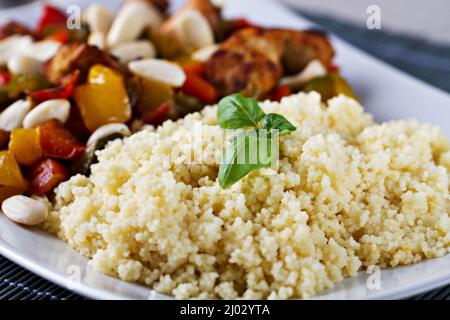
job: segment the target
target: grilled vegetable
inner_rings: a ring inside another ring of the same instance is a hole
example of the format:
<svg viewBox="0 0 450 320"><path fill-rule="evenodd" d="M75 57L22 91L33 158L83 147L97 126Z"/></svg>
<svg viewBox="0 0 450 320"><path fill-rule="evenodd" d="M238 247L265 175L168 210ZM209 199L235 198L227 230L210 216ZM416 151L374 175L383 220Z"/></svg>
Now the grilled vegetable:
<svg viewBox="0 0 450 320"><path fill-rule="evenodd" d="M68 42L70 38L69 33L69 32L65 26L60 27L54 29L56 30L51 30L49 33L46 29L46 33L48 33L48 35L43 39L47 40L50 40L58 42L63 44Z"/></svg>
<svg viewBox="0 0 450 320"><path fill-rule="evenodd" d="M14 75L5 87L9 99L14 100L20 97L21 94L26 93L33 91L45 89L50 87L51 83L44 77L39 75L25 74L18 74Z"/></svg>
<svg viewBox="0 0 450 320"><path fill-rule="evenodd" d="M192 74L200 77L204 77L206 69L206 67L204 63L200 62L193 62L189 64L183 66L183 69L186 74Z"/></svg>
<svg viewBox="0 0 450 320"><path fill-rule="evenodd" d="M176 94L175 99L175 106L177 111L177 115L181 116L185 116L187 114L200 111L204 106L204 105L200 100L181 91L180 91Z"/></svg>
<svg viewBox="0 0 450 320"><path fill-rule="evenodd" d="M92 132L102 125L113 122L124 123L128 121L131 117L131 107L125 86L123 78L121 74L109 68L102 65L95 65L90 69L87 84L80 85L76 87L73 95L82 117L86 128Z"/></svg>
<svg viewBox="0 0 450 320"><path fill-rule="evenodd" d="M51 159L45 159L34 166L31 170L30 179L30 183L28 188L27 193L31 195L43 196L51 192L57 186L62 182L66 180L70 177L69 173L66 167L61 163L55 160Z"/></svg>
<svg viewBox="0 0 450 320"><path fill-rule="evenodd" d="M4 86L8 84L11 79L12 76L11 75L8 71L2 70L0 72L0 86Z"/></svg>
<svg viewBox="0 0 450 320"><path fill-rule="evenodd" d="M31 129L17 128L12 131L10 140L9 145L9 149L12 153L19 164L23 165L30 166L38 162L41 158L42 154L39 136L39 131L35 128Z"/></svg>
<svg viewBox="0 0 450 320"><path fill-rule="evenodd" d="M116 139L119 139L125 137L120 133L114 133L100 139L96 142L94 147L90 148L87 148L85 152L72 164L72 173L75 174L90 175L91 165L92 165L98 162L97 155L96 157L95 151L102 150L106 147L107 143Z"/></svg>
<svg viewBox="0 0 450 320"><path fill-rule="evenodd" d="M167 35L154 30L151 30L149 34L149 39L155 47L159 57L166 59L173 59L184 54L186 54L185 49L182 44L177 38L170 35Z"/></svg>
<svg viewBox="0 0 450 320"><path fill-rule="evenodd" d="M144 123L149 124L156 126L162 124L163 122L169 118L171 112L173 107L171 104L167 103L163 103L154 110L151 111L141 117L141 119Z"/></svg>
<svg viewBox="0 0 450 320"><path fill-rule="evenodd" d="M43 9L40 20L38 21L37 30L38 34L44 35L46 28L58 26L65 26L67 17L62 11L55 7L48 4L43 5Z"/></svg>
<svg viewBox="0 0 450 320"><path fill-rule="evenodd" d="M85 147L79 143L75 137L56 120L50 120L38 127L39 133L40 145L43 155L46 157L65 160L71 160L77 158L85 149Z"/></svg>
<svg viewBox="0 0 450 320"><path fill-rule="evenodd" d="M280 85L272 92L270 98L274 101L281 101L282 98L290 95L291 94L291 90L288 86L282 85Z"/></svg>
<svg viewBox="0 0 450 320"><path fill-rule="evenodd" d="M330 73L328 75L314 79L309 82L303 87L303 91L308 92L312 91L316 91L320 93L323 101L326 101L340 94L343 94L352 98L359 99L354 93L351 87L345 79L341 77L338 73Z"/></svg>
<svg viewBox="0 0 450 320"><path fill-rule="evenodd" d="M0 177L1 175L0 184L0 202L9 197L16 194L20 194L24 192L26 188L26 182L23 177L18 164L15 159L13 154L9 151L0 151Z"/></svg>
<svg viewBox="0 0 450 320"><path fill-rule="evenodd" d="M218 93L215 87L200 77L196 75L191 73L186 73L186 79L181 90L185 93L189 95L193 96L205 103L210 104L217 102L218 98Z"/></svg>
<svg viewBox="0 0 450 320"><path fill-rule="evenodd" d="M10 101L8 93L4 87L0 86L0 111L4 109L4 108L8 106L8 104Z"/></svg>
<svg viewBox="0 0 450 320"><path fill-rule="evenodd" d="M56 99L67 99L71 96L73 92L79 76L79 71L77 70L73 72L73 73L62 78L59 85L57 87L35 91L30 92L29 95L35 103L40 103L47 100Z"/></svg>
<svg viewBox="0 0 450 320"><path fill-rule="evenodd" d="M0 129L0 150L6 149L10 140L10 133L7 131Z"/></svg>
<svg viewBox="0 0 450 320"><path fill-rule="evenodd" d="M139 81L139 93L137 105L136 110L138 116L140 117L151 112L160 106L161 104L166 103L172 104L174 99L174 89L169 85L156 81L150 79L140 78Z"/></svg>

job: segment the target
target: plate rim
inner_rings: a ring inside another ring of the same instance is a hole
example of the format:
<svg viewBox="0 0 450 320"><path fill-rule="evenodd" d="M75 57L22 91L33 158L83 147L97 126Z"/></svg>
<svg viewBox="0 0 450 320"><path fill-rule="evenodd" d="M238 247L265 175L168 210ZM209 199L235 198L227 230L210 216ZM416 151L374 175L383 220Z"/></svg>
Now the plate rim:
<svg viewBox="0 0 450 320"><path fill-rule="evenodd" d="M19 252L15 250L0 237L0 254L22 267L40 276L45 279L58 285L67 290L69 290L88 298L93 299L118 300L131 300L127 297L107 290L94 287L82 282L72 288L68 288L66 278L58 272L41 265L32 258L26 258ZM428 291L447 286L450 282L450 269L448 272L431 279L413 282L406 286L402 286L396 289L391 290L387 292L382 292L375 294L368 298L354 299L352 300L385 300L404 299ZM112 280L123 282L141 287L149 291L149 293L155 292L164 299L176 299L167 295L158 293L151 288L138 284L125 281L111 276ZM65 243L54 235L54 240L62 242L77 254L82 255ZM319 294L309 299L311 300L328 299ZM418 263L425 263L432 260L449 258L448 255L444 257L424 260ZM337 298L334 300L345 300L345 298L341 299ZM407 267L407 265L393 268ZM293 299L296 300L303 300L301 299ZM110 276L102 274L104 276Z"/></svg>

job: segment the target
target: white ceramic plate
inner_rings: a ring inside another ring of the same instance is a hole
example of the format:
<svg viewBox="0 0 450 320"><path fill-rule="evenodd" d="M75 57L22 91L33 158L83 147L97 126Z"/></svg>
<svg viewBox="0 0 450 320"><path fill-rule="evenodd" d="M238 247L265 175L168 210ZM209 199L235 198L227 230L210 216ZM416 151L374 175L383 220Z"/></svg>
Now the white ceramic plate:
<svg viewBox="0 0 450 320"><path fill-rule="evenodd" d="M450 96L375 59L337 38L333 37L333 41L337 54L336 62L341 66L344 74L350 81L361 98L365 107L380 121L402 118L413 118L440 126L450 138ZM39 230L26 228L16 225L0 214L0 253L19 264L47 279L88 297L100 299L165 299L170 297L158 294L147 288L126 282L94 272L86 266L88 261L63 242ZM337 285L331 290L324 292L316 298L323 299L393 299L406 297L450 283L450 255L443 258L425 261L417 264L392 269L382 270L380 274L380 288L370 290L366 284L371 275L361 272L357 277L347 279ZM281 26L301 29L311 27L311 23L299 17L277 3L269 0L226 0L225 14L229 16L245 16L257 23L268 26ZM35 3L18 9L4 10L0 13L0 22L14 17L19 20L32 21L39 14L39 4ZM118 6L121 0L108 1L108 5ZM67 5L67 1L51 1L60 5ZM88 4L89 0L77 1L82 5Z"/></svg>

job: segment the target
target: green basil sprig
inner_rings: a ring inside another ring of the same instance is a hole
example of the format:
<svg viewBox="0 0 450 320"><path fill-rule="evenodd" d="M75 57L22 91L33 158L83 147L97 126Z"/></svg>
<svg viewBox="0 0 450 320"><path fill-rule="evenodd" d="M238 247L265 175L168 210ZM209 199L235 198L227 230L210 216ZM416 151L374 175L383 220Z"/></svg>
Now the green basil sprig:
<svg viewBox="0 0 450 320"><path fill-rule="evenodd" d="M257 101L252 98L246 98L238 94L234 94L224 98L219 102L217 114L218 124L225 129L243 129L243 132L232 137L230 146L226 150L221 162L218 178L220 186L225 189L230 187L253 170L271 167L278 154L278 150L272 141L278 135L285 135L296 130L296 127L280 114L265 114L259 106Z"/></svg>
<svg viewBox="0 0 450 320"><path fill-rule="evenodd" d="M279 135L281 136L286 135L296 130L296 127L289 122L286 118L279 114L272 113L264 116L262 120L262 128L269 130L277 130Z"/></svg>
<svg viewBox="0 0 450 320"><path fill-rule="evenodd" d="M246 98L237 93L224 98L219 102L218 111L218 122L221 127L225 129L238 129L250 127L257 127L259 122L265 115L265 114L259 106L256 100L251 98Z"/></svg>

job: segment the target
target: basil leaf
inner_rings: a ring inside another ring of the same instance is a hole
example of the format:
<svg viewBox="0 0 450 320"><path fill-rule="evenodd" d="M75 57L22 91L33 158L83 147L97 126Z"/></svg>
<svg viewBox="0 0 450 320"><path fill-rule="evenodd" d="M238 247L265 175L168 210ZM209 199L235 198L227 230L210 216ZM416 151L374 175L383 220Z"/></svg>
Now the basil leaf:
<svg viewBox="0 0 450 320"><path fill-rule="evenodd" d="M278 132L280 136L288 134L296 130L296 127L289 122L286 118L279 114L272 113L270 114L266 114L262 120L262 127L263 129L272 130L278 130Z"/></svg>
<svg viewBox="0 0 450 320"><path fill-rule="evenodd" d="M264 117L264 113L254 98L246 98L237 93L224 98L219 102L218 109L218 122L221 127L225 129L237 129L251 127L257 127L260 120Z"/></svg>
<svg viewBox="0 0 450 320"><path fill-rule="evenodd" d="M272 156L276 155L278 151L273 152L272 147L272 140L266 134L262 134L257 130L254 130L232 137L230 146L226 151L222 159L218 177L220 186L225 189L230 187L242 178L249 174L253 170L261 168L269 168L272 164Z"/></svg>

